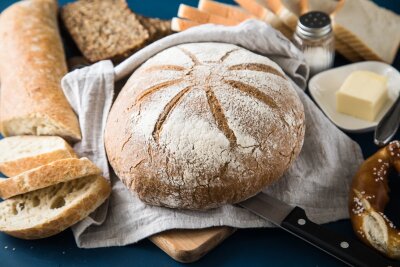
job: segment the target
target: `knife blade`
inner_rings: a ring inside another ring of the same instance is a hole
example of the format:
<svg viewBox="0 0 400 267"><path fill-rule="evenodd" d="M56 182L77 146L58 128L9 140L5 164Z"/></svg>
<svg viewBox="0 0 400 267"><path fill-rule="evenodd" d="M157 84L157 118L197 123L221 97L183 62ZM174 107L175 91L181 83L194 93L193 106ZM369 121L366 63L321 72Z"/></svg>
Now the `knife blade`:
<svg viewBox="0 0 400 267"><path fill-rule="evenodd" d="M400 264L383 256L379 253L360 242L347 237L343 237L315 223L308 219L304 210L300 207L288 205L284 202L270 196L264 193L261 193L238 204L236 204L271 222L281 228L311 244L341 261L350 266L371 267L378 267L382 266L389 267L400 266Z"/></svg>
<svg viewBox="0 0 400 267"><path fill-rule="evenodd" d="M398 130L400 123L400 94L396 100L391 107L380 121L375 129L374 138L374 143L379 146L383 146L388 144L392 139Z"/></svg>

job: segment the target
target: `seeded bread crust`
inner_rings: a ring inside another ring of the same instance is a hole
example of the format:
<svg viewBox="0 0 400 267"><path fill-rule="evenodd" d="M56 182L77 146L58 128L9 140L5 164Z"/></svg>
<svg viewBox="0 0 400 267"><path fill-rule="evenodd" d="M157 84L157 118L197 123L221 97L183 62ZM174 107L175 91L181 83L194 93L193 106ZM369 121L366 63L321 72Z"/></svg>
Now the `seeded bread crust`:
<svg viewBox="0 0 400 267"><path fill-rule="evenodd" d="M200 210L218 207L224 204L240 202L258 193L266 186L278 180L296 158L302 147L304 136L304 110L297 94L278 65L266 58L234 45L218 43L194 43L181 45L167 49L150 59L135 71L115 101L108 118L105 135L105 144L109 160L119 178L145 203L176 208Z"/></svg>
<svg viewBox="0 0 400 267"><path fill-rule="evenodd" d="M57 234L85 218L103 203L109 197L111 190L110 185L105 178L98 176L90 176L62 183L11 198L0 203L0 231L21 239L36 239L48 237Z"/></svg>
<svg viewBox="0 0 400 267"><path fill-rule="evenodd" d="M129 8L125 0L81 0L65 5L61 11L61 16L64 24L80 50L87 59L92 62L108 59L118 62L132 54L135 51L143 46L149 37L149 33L142 25L135 14Z"/></svg>
<svg viewBox="0 0 400 267"><path fill-rule="evenodd" d="M148 31L149 37L146 42L146 44L148 44L164 37L168 35L172 34L171 25L171 21L169 20L163 20L156 18L151 18L140 15L136 15L138 19L144 28Z"/></svg>
<svg viewBox="0 0 400 267"><path fill-rule="evenodd" d="M5 199L50 186L59 183L91 175L96 175L101 174L101 170L87 158L75 159L77 158L72 158L68 159L61 159L22 173L16 176L0 180L0 198Z"/></svg>
<svg viewBox="0 0 400 267"><path fill-rule="evenodd" d="M21 173L56 160L68 158L77 158L77 157L71 146L64 140L60 137L54 136L14 136L1 139L0 142L0 150L2 154L0 158L0 172L9 177L17 175ZM37 149L37 146L46 141L49 148L49 150L45 152L42 151L35 154L33 150ZM32 155L27 155L21 154L21 146L28 146L32 151ZM7 158L3 156L7 153L7 154L13 155L13 158Z"/></svg>

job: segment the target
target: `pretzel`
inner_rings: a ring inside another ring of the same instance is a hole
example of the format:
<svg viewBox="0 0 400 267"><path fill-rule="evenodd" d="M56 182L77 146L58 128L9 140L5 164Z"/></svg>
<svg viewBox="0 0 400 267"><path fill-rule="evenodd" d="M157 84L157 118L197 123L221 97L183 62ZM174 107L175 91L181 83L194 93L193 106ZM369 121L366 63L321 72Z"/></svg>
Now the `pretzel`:
<svg viewBox="0 0 400 267"><path fill-rule="evenodd" d="M354 177L352 183L349 200L349 212L354 231L361 240L368 245L373 247L391 258L400 259L400 231L396 229L395 225L388 219L384 213L384 209L389 200L388 191L389 193L388 176L390 170L394 169L400 173L400 141L393 141L387 146L381 149L363 163L358 172Z"/></svg>

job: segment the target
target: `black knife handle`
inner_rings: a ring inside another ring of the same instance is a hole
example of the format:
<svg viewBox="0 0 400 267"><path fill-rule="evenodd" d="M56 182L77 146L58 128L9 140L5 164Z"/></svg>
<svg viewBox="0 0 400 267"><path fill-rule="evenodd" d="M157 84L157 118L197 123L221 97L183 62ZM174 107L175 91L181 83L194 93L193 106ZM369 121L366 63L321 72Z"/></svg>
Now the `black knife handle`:
<svg viewBox="0 0 400 267"><path fill-rule="evenodd" d="M281 224L282 228L297 236L351 266L370 267L377 267L400 266L400 264L393 261L387 258L358 241L348 238L339 236L337 233L333 233L317 224L314 223L308 219L304 210L296 206L291 213L287 216Z"/></svg>

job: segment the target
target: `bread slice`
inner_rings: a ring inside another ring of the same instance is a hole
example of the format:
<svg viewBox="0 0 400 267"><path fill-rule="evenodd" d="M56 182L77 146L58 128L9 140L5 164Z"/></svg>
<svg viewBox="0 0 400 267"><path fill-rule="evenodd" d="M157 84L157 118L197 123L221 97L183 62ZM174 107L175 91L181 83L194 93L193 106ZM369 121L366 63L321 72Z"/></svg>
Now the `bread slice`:
<svg viewBox="0 0 400 267"><path fill-rule="evenodd" d="M254 18L256 17L246 11L236 6L233 6L228 4L224 4L219 2L207 0L200 0L198 5L198 9L201 11L216 15L230 19L242 22L248 19Z"/></svg>
<svg viewBox="0 0 400 267"><path fill-rule="evenodd" d="M110 185L104 177L94 175L61 183L11 198L0 203L0 231L4 232L15 237L26 239L36 239L48 237L56 234L62 231L85 218L105 201L109 195L111 191Z"/></svg>
<svg viewBox="0 0 400 267"><path fill-rule="evenodd" d="M134 52L143 46L149 37L149 33L142 25L135 14L129 8L125 0L81 0L66 5L62 8L61 15L64 24L80 50L89 61L94 62L106 59L111 59L116 62L118 62L129 56Z"/></svg>
<svg viewBox="0 0 400 267"><path fill-rule="evenodd" d="M0 179L0 197L5 199L32 191L50 186L59 183L91 175L96 175L101 174L101 170L87 158L83 158L79 159L75 158L70 158L66 159L61 159L50 163L27 171L15 176L5 179Z"/></svg>
<svg viewBox="0 0 400 267"><path fill-rule="evenodd" d="M206 12L201 11L193 7L185 5L186 4L180 4L178 11L178 17L179 17L197 22L201 24L203 24L210 23L223 25L228 26L233 26L239 24L240 22L236 20L230 19L216 15L210 14Z"/></svg>
<svg viewBox="0 0 400 267"><path fill-rule="evenodd" d="M305 13L312 11L322 11L328 14L333 14L340 9L343 4L342 2L334 0L282 0L282 4L292 12L299 16ZM358 52L346 43L339 39L335 33L335 47L336 51L340 53L343 56L350 61L355 62L363 60L363 58L358 53ZM270 3L274 3L274 0L266 0Z"/></svg>
<svg viewBox="0 0 400 267"><path fill-rule="evenodd" d="M174 17L171 22L171 29L174 31L178 32L183 31L192 27L198 26L201 25L200 23L189 20L178 18Z"/></svg>
<svg viewBox="0 0 400 267"><path fill-rule="evenodd" d="M349 45L361 55L365 60L378 60L391 64L395 58L400 42L400 32L399 28L400 22L400 16L388 10L378 6L371 1L365 0L341 0L343 4L338 4L340 7L333 13L334 25L334 30L337 37L343 42Z"/></svg>
<svg viewBox="0 0 400 267"><path fill-rule="evenodd" d="M16 136L12 137L8 137L0 140L0 172L7 176L14 176L26 171L51 162L56 160L68 158L75 158L77 157L70 145L65 140L60 137L54 136Z"/></svg>

